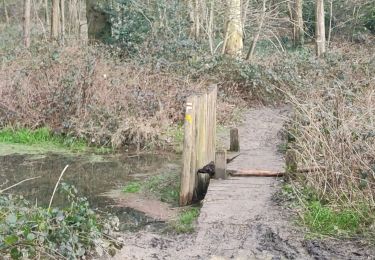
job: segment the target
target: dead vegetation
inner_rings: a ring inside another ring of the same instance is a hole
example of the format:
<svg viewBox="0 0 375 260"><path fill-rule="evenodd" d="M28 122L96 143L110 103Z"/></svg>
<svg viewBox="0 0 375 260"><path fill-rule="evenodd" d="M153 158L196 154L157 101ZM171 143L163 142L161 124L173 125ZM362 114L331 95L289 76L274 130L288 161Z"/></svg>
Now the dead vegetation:
<svg viewBox="0 0 375 260"><path fill-rule="evenodd" d="M146 67L142 67L107 58L108 53L99 46L80 48L76 47L56 48L49 46L35 46L34 55L28 51L24 51L5 64L0 72L0 101L3 118L2 124L13 124L33 128L48 126L60 133L71 134L85 138L96 144L117 146L137 144L143 146L161 143L163 133L175 123L181 120L183 111L182 107L186 96L202 87L199 83L192 84L186 79L163 73L156 73Z"/></svg>

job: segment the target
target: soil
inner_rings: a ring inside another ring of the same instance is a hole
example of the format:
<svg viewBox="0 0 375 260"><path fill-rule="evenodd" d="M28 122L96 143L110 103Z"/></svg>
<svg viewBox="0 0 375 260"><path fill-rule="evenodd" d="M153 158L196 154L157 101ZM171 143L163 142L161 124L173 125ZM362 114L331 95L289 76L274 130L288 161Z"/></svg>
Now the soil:
<svg viewBox="0 0 375 260"><path fill-rule="evenodd" d="M375 259L375 249L361 245L359 241L323 240L309 240L305 238L306 230L294 224L295 214L286 208L277 196L282 183L281 179L264 177L256 178L249 178L244 177L225 180L212 180L198 219L195 233L191 234L175 235L159 234L155 232L144 230L135 233L129 232L124 234L124 247L115 255L114 259ZM289 114L287 106L280 108L263 108L253 109L247 112L246 119L239 129L241 149L241 155L228 167L232 169L246 168L248 169L283 170L283 156L278 152L277 148L280 143L280 133L285 117Z"/></svg>

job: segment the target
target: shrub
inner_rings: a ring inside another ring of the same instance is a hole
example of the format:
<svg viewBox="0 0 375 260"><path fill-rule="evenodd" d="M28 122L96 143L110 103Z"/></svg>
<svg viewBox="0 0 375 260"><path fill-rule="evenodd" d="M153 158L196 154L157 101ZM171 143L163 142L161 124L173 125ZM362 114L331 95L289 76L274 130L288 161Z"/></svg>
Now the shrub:
<svg viewBox="0 0 375 260"><path fill-rule="evenodd" d="M46 257L74 259L94 254L102 255L114 245L113 232L117 229L118 219L106 216L100 216L90 209L89 204L86 198L78 197L76 189L68 184L61 184L61 190L69 200L69 205L65 209L53 208L49 209L37 206L33 203L27 201L21 197L0 195L0 254L5 257L10 257L14 259L44 258Z"/></svg>

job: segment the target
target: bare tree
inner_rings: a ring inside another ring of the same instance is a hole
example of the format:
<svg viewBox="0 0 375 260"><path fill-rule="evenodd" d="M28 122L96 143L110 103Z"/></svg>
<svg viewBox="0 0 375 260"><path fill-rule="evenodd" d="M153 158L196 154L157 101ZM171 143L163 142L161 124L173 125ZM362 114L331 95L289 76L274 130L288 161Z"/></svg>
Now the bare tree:
<svg viewBox="0 0 375 260"><path fill-rule="evenodd" d="M241 0L229 0L229 3L227 15L227 19L226 34L223 47L226 54L233 56L237 56L241 55L243 47L243 32L241 12Z"/></svg>
<svg viewBox="0 0 375 260"><path fill-rule="evenodd" d="M61 44L64 44L65 38L65 2L64 0L60 0L60 40Z"/></svg>
<svg viewBox="0 0 375 260"><path fill-rule="evenodd" d="M262 28L266 14L266 0L263 0L262 11L261 18L258 29L256 35L255 35L248 53L246 57L246 60L250 60L254 57L253 56L257 42L259 38Z"/></svg>
<svg viewBox="0 0 375 260"><path fill-rule="evenodd" d="M318 57L325 53L325 29L324 10L324 0L316 0L316 36L315 34L316 40L316 53Z"/></svg>
<svg viewBox="0 0 375 260"><path fill-rule="evenodd" d="M6 24L9 24L9 16L6 3L6 0L3 0L3 7L4 11L5 19Z"/></svg>
<svg viewBox="0 0 375 260"><path fill-rule="evenodd" d="M29 48L30 46L30 22L31 4L31 0L24 0L24 6L23 25L23 41L26 48Z"/></svg>
<svg viewBox="0 0 375 260"><path fill-rule="evenodd" d="M46 25L49 25L50 22L49 13L48 0L44 0L45 17L45 21Z"/></svg>
<svg viewBox="0 0 375 260"><path fill-rule="evenodd" d="M52 0L51 13L51 39L54 40L58 40L59 34L59 0Z"/></svg>
<svg viewBox="0 0 375 260"><path fill-rule="evenodd" d="M293 14L294 20L293 18L294 28L294 41L295 45L300 46L302 46L304 43L304 31L303 12L303 0L295 0L294 5L294 10Z"/></svg>

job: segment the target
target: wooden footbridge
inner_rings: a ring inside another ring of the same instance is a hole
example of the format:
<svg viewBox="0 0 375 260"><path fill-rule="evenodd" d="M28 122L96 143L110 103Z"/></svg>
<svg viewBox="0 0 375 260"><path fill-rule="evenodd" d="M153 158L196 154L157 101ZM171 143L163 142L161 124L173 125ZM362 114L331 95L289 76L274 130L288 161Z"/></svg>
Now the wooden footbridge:
<svg viewBox="0 0 375 260"><path fill-rule="evenodd" d="M230 142L228 150L216 150L216 110L217 90L217 86L211 86L205 92L196 94L187 98L185 112L184 137L183 162L183 170L181 174L180 205L184 206L200 200L206 195L207 189L209 193L216 189L214 185L222 186L224 182L228 189L235 190L239 183L233 178L229 181L213 181L208 190L210 179L223 180L227 180L229 175L233 177L245 177L251 176L268 177L275 177L283 175L282 169L284 165L278 156L274 157L275 151L269 153L275 158L269 158L264 155L257 155L253 150L254 143L244 142L242 154L240 154L239 132L237 128L230 129ZM267 163L275 165L274 160L277 160L276 167L267 167ZM254 159L262 163L254 164ZM262 136L257 136L261 139L254 141L262 141ZM243 132L246 134L250 127ZM228 162L234 162L232 164L227 165ZM277 136L277 132L271 134ZM248 181L241 180L244 183Z"/></svg>

